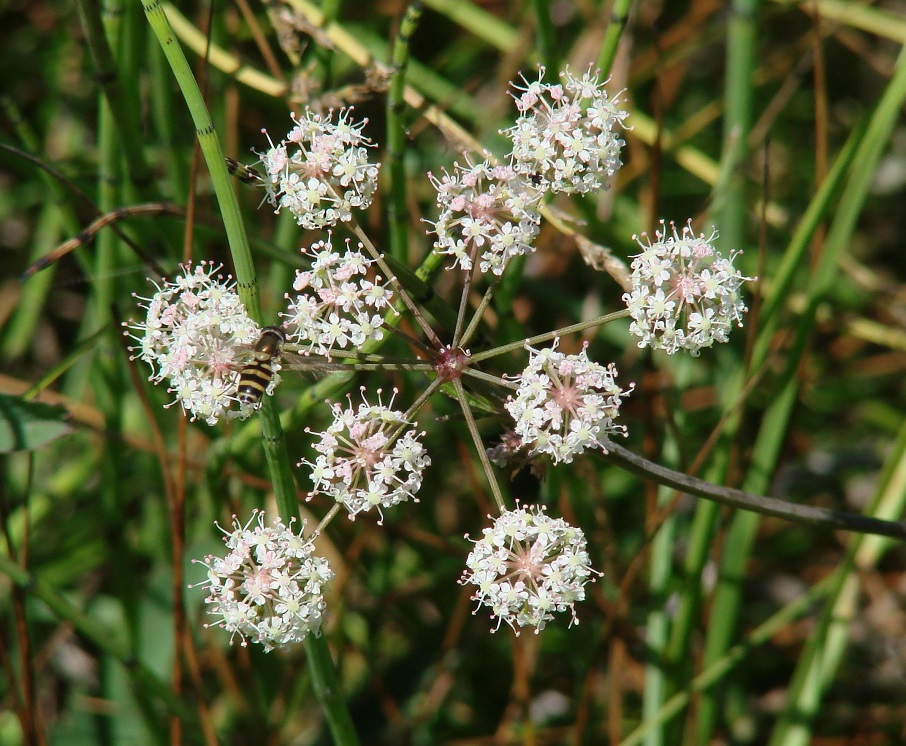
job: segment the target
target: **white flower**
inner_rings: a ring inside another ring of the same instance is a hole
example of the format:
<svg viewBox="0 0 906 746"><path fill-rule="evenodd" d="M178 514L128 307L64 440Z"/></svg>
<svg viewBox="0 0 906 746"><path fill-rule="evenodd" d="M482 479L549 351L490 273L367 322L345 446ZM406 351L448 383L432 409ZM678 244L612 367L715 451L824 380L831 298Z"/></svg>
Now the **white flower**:
<svg viewBox="0 0 906 746"><path fill-rule="evenodd" d="M393 294L389 288L380 284L381 277L369 282L366 276L371 263L361 252L350 250L348 239L345 253L334 251L329 232L327 240L316 243L308 250L302 249L302 255L311 260L311 270L297 271L293 288L299 295L285 295L290 301L287 312L280 315L286 318L285 326L288 338L301 345L307 345L310 351L329 357L332 349L362 346L367 340L378 340L382 338L383 315L391 306Z"/></svg>
<svg viewBox="0 0 906 746"><path fill-rule="evenodd" d="M747 309L741 298L739 290L743 282L755 279L741 274L733 265L737 252L724 259L711 245L717 234L713 232L707 239L703 234L695 235L690 224L685 225L681 234L673 223L670 236L663 221L652 242L646 233L635 237L643 251L634 257L631 267L632 291L623 295L633 320L629 331L639 339L639 346L665 350L670 355L684 348L695 356L715 342L726 342L732 325L742 326L742 315Z"/></svg>
<svg viewBox="0 0 906 746"><path fill-rule="evenodd" d="M298 464L310 466L314 489L310 496L321 493L332 497L346 508L352 521L359 514L375 508L383 519L382 510L410 499L417 502L415 494L421 486L423 470L430 464L430 459L419 440L420 434L409 428L402 414L382 404L370 405L364 401L355 412L350 401L346 409L339 404L333 404L334 422L325 432L313 433L317 438L314 447L318 454L315 462L303 460Z"/></svg>
<svg viewBox="0 0 906 746"><path fill-rule="evenodd" d="M606 451L603 442L610 434L625 434L625 427L615 424L623 394L628 394L632 387L625 391L614 382L617 372L612 364L606 367L589 360L584 346L579 355L568 355L555 351L559 340L555 339L552 347L539 350L531 348L529 364L518 379L519 385L516 395L507 400L505 407L515 421L515 430L532 454L548 454L556 462L571 462L574 456L589 448L598 447Z"/></svg>
<svg viewBox="0 0 906 746"><path fill-rule="evenodd" d="M299 119L292 117L296 125L288 134L286 138L259 155L265 171L264 179L268 201L279 211L285 207L294 215L298 224L307 229L317 229L352 220L352 208L365 209L371 204L376 189L379 164L368 163L368 148L375 145L361 132L368 120L355 123L350 122L351 109L339 109L337 123L332 122L333 111L325 117L307 109Z"/></svg>
<svg viewBox="0 0 906 746"><path fill-rule="evenodd" d="M466 570L460 580L460 584L470 583L478 587L471 599L489 608L498 621L497 630L504 621L518 633L517 627L532 626L539 633L556 612L571 611L571 623L578 623L573 604L585 598L584 586L598 573L591 568L583 532L560 519L549 517L541 506L527 510L521 507L506 512L496 519L491 527L483 529L483 537L473 542L474 546L466 561Z"/></svg>
<svg viewBox="0 0 906 746"><path fill-rule="evenodd" d="M326 559L313 555L314 543L303 538L304 523L296 534L277 517L271 526L265 526L265 513L256 511L243 527L234 515L232 532L221 529L225 535L224 542L230 551L222 558L209 555L204 561L194 560L208 569L208 579L198 586L207 587L209 594L205 601L210 606L209 613L219 619L212 624L230 631L230 643L237 634L244 648L250 640L261 644L266 651L300 642L310 633L319 634L326 605L322 591L334 575Z"/></svg>
<svg viewBox="0 0 906 746"><path fill-rule="evenodd" d="M609 99L597 75L588 70L582 78L576 78L568 69L560 74L562 84L542 83L546 68L540 66L538 81L529 82L523 77L524 87L513 85L519 95L513 95L520 115L513 127L501 132L511 140L514 169L544 191L586 194L608 188L609 180L621 166L620 151L624 143L615 131L629 114L619 108L619 94Z"/></svg>
<svg viewBox="0 0 906 746"><path fill-rule="evenodd" d="M537 189L516 174L511 166L492 166L487 162L465 167L455 164L453 175L445 171L441 179L428 174L437 192L439 216L434 228L437 237L435 248L438 253L453 255L460 267L467 271L472 269L474 255L480 255L480 268L482 272L492 271L495 275L501 275L511 257L534 252L532 242L539 232L540 216L538 210L541 194Z"/></svg>
<svg viewBox="0 0 906 746"><path fill-rule="evenodd" d="M249 360L249 350L260 335L259 327L249 318L230 277L217 274L222 266L201 262L193 268L191 264L182 265L183 274L158 286L155 294L138 305L148 312L143 322L131 320L126 326L138 333L129 335L140 343L130 350L152 367L151 381L158 383L166 381L171 392L193 419L200 418L212 426L237 400L236 389L241 369ZM243 410L231 416L248 416L252 410ZM275 376L268 390L270 394L279 379ZM273 366L275 373L280 367L275 360Z"/></svg>

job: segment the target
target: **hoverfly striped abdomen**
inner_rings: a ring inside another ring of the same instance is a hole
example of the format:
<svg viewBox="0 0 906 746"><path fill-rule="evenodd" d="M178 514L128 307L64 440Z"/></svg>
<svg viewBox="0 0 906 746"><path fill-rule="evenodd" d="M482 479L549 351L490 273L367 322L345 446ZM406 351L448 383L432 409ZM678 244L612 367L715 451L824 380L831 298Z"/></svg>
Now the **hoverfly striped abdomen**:
<svg viewBox="0 0 906 746"><path fill-rule="evenodd" d="M262 329L261 334L253 349L253 359L241 369L236 395L241 405L245 407L257 407L274 377L273 365L279 359L282 347L286 340L285 332L280 327L270 326Z"/></svg>

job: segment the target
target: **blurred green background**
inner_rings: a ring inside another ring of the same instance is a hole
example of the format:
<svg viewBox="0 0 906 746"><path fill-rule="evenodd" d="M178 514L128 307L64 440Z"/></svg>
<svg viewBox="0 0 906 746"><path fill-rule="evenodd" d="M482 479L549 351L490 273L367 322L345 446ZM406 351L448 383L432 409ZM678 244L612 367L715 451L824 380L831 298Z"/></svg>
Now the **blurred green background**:
<svg viewBox="0 0 906 746"><path fill-rule="evenodd" d="M291 127L289 112L354 104L383 162L382 187L396 181L359 220L379 248L404 237L406 263L416 268L430 250L435 198L425 172L449 168L468 146L453 124L500 157L515 113L508 83L545 63L549 73L601 65L630 112L622 167L611 190L587 199L558 198L552 206L567 228L544 223L536 254L506 277L483 332L490 344L504 344L622 307L615 278L585 265L574 231L625 263L637 248L631 237L668 220L719 230L721 252L743 250L742 270L761 279L744 289L751 312L730 343L694 359L653 355L636 348L623 321L587 334L590 355L637 385L623 412L631 449L677 470L792 501L900 519L906 494L904 438L906 121L903 116L906 3L833 0L656 2L427 0L411 34L397 41L405 3L300 2L162 3L202 92L225 154L247 164ZM331 744L302 649L271 653L229 646L226 632L204 628L203 571L190 562L222 546L213 522L275 506L258 424L190 424L141 363L130 362L120 324L140 314L134 294L144 298L187 257L231 264L226 234L186 102L139 2L3 2L0 72L0 383L3 561L0 589L0 744ZM419 503L399 505L383 522L336 520L320 541L338 576L329 596L325 634L360 742L367 744L897 744L906 739L906 554L900 544L723 510L639 480L592 453L539 474L502 474L509 498L541 503L585 531L600 578L578 609L580 624L551 623L542 634L498 632L457 583L469 545L494 510L477 457L452 401L437 396L418 418L433 460ZM252 245L265 324L276 321L300 248L320 239L260 203L262 192L236 182L243 224ZM323 398L358 389L397 386L406 405L425 387L424 377L397 373L315 382L290 375L276 397L291 463L312 456L308 434L329 422ZM406 103L388 85L392 44L409 53ZM430 281L440 298L458 304L459 275L441 269ZM31 263L81 235L57 262L21 282ZM504 430L502 417L479 421L487 446ZM313 526L331 506L315 500L300 507ZM494 372L516 374L525 362L513 354ZM402 195L405 212L394 227L390 205ZM80 233L105 214L115 226ZM112 211L154 204L144 214ZM308 479L295 469L300 499Z"/></svg>

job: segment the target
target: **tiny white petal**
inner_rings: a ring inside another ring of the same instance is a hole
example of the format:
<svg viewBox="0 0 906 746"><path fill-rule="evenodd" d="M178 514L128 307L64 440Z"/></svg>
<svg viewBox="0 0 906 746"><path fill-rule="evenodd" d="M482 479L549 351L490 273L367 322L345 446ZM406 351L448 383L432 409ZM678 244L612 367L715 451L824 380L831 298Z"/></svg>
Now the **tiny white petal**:
<svg viewBox="0 0 906 746"><path fill-rule="evenodd" d="M298 533L292 532L292 521L288 527L277 517L271 525L265 525L265 514L257 510L243 526L234 515L232 532L223 529L225 545L231 550L225 558L210 557L198 562L208 568L208 579L198 586L208 588L208 613L217 618L213 624L230 632L230 642L238 635L243 646L250 640L261 644L266 652L276 647L283 647L302 641L310 633L319 634L325 608L323 589L333 576L327 560L314 555L312 542L303 538L304 522ZM250 530L253 521L258 523Z"/></svg>
<svg viewBox="0 0 906 746"><path fill-rule="evenodd" d="M733 265L737 252L724 259L712 246L716 231L707 238L702 234L696 235L688 222L680 233L672 223L670 235L663 221L652 242L645 234L636 238L642 250L632 261L631 290L623 296L633 320L629 332L637 337L639 346L660 349L672 354L682 349L694 355L717 342L726 342L732 325L742 325L742 317L747 309L739 295L742 282L755 280L740 273Z"/></svg>
<svg viewBox="0 0 906 746"><path fill-rule="evenodd" d="M574 603L585 598L584 586L600 574L591 568L584 533L561 519L548 517L543 507L526 508L518 507L497 517L491 526L483 529L481 538L474 541L460 583L477 586L472 599L489 608L499 624L505 622L518 633L518 628L532 626L539 633L554 617L554 612L570 611L572 624L577 622Z"/></svg>

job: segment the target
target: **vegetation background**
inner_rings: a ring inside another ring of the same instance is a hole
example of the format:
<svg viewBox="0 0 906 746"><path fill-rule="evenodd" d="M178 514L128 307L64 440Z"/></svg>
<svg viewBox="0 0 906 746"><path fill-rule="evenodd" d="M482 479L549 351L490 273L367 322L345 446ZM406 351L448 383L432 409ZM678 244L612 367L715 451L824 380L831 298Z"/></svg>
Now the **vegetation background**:
<svg viewBox="0 0 906 746"><path fill-rule="evenodd" d="M435 208L426 172L449 168L464 146L443 122L456 122L491 152L506 152L500 133L516 116L507 83L545 63L549 73L600 64L630 111L622 169L612 190L589 199L556 200L568 226L624 262L637 248L631 237L665 219L719 227L721 251L742 250L751 313L730 343L690 360L641 352L618 323L588 335L594 360L616 362L622 382L638 383L624 412L630 449L675 469L786 500L899 519L906 502L906 433L904 429L906 170L906 2L769 1L427 0L410 34L396 40L404 2L237 2L148 4L166 13L207 103L224 152L250 165L267 145L261 127L282 137L290 111L355 102L385 165L404 174L409 264L416 267L431 245L425 230ZM156 270L172 277L187 256L231 264L221 217L188 108L140 2L8 0L2 4L0 203L1 570L0 744L323 744L332 742L302 649L267 654L230 645L222 630L204 628L202 573L190 560L218 550L220 523L274 503L258 423L211 428L185 419L126 352L119 323L139 314L133 294L149 297ZM457 582L469 544L493 510L479 462L450 404L438 398L420 419L433 460L421 501L390 510L382 527L367 519L332 524L321 546L337 571L325 633L358 737L365 744L896 744L906 740L906 550L895 542L729 511L638 479L592 453L537 477L521 471L507 489L525 503L542 502L587 533L594 563L604 574L579 609L580 624L552 623L542 634L497 632ZM611 275L586 266L576 238L547 225L532 256L497 294L490 330L498 344L620 308L621 291ZM276 319L299 249L318 239L259 205L261 192L237 183L244 226L251 238L265 320ZM278 398L293 462L311 453L304 428L325 426L327 383L298 378L282 384ZM162 201L169 207L129 216L75 243L74 250L23 282L20 273L111 210ZM406 106L400 90L383 90L375 62L388 63L393 46L408 55ZM360 216L367 234L384 243L395 193ZM365 383L418 391L417 376L348 379L334 395ZM437 275L437 292L455 300L456 274ZM389 156L386 144L401 116L405 135ZM330 507L314 500L301 509L316 521ZM489 443L503 425L491 417L481 424Z"/></svg>

